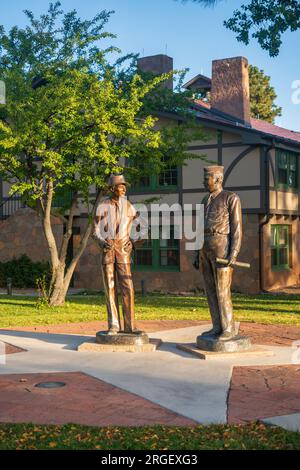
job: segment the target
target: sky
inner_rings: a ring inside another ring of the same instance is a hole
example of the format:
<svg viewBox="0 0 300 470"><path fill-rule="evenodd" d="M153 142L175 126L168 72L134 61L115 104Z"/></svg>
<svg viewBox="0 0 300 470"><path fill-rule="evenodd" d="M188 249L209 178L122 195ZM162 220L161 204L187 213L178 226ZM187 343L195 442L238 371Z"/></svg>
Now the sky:
<svg viewBox="0 0 300 470"><path fill-rule="evenodd" d="M166 53L174 59L174 69L188 69L187 80L200 73L210 77L212 60L243 55L251 64L263 69L266 74L271 76L271 83L274 87L278 96L276 104L283 108L282 116L276 119L276 124L300 132L300 99L298 104L292 100L293 92L292 83L298 80L300 85L300 30L294 33L288 32L284 34L282 46L278 57L270 58L267 52L262 50L256 41L252 40L248 47L237 41L233 33L223 26L223 21L229 18L234 10L247 1L223 0L211 9L189 1L183 3L179 0L61 0L64 11L76 9L81 17L89 19L101 10L111 10L115 12L111 17L106 29L118 36L112 43L121 49L123 54L134 52L143 56ZM44 13L47 9L49 2L45 0L11 0L0 5L0 23L8 31L13 25L26 26L26 20L23 10L28 9L37 14Z"/></svg>

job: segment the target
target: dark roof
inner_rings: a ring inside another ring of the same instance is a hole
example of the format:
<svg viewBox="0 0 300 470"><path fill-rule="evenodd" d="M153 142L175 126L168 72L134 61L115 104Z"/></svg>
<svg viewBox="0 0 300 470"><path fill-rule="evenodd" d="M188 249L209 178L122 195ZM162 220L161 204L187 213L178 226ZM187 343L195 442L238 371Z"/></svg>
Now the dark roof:
<svg viewBox="0 0 300 470"><path fill-rule="evenodd" d="M277 138L291 142L291 143L300 144L300 132L298 132L286 129L259 119L251 118L250 127L245 126L239 122L236 122L234 116L230 117L226 116L221 116L212 109L209 103L202 100L194 100L193 104L197 106L193 106L198 112L198 116L213 121L217 123L231 125L235 126L239 128L244 128L248 130L252 130L257 131L265 135L265 136Z"/></svg>
<svg viewBox="0 0 300 470"><path fill-rule="evenodd" d="M296 142L300 143L300 132L298 132L286 129L259 119L251 118L251 124L252 128L253 128L267 134L274 136L296 141Z"/></svg>
<svg viewBox="0 0 300 470"><path fill-rule="evenodd" d="M185 84L183 86L184 88L193 90L196 89L200 89L207 90L207 91L211 90L211 79L201 74L198 74L198 75L194 77Z"/></svg>

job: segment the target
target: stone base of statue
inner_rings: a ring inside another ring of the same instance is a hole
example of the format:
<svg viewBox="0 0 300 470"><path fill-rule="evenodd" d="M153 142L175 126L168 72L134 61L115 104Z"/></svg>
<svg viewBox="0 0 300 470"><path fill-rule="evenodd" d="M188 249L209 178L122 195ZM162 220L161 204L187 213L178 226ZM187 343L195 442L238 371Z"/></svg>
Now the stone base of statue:
<svg viewBox="0 0 300 470"><path fill-rule="evenodd" d="M265 357L274 356L274 351L266 349L268 347L254 345L251 348L233 352L209 351L199 349L195 343L179 343L175 346L180 350L190 354L200 359L210 361L226 359L231 358L237 358L253 356L261 356Z"/></svg>
<svg viewBox="0 0 300 470"><path fill-rule="evenodd" d="M141 331L137 333L127 333L123 331L119 331L118 333L114 334L110 334L106 331L100 331L96 333L96 341L98 344L121 345L142 345L149 344L149 338L147 334Z"/></svg>
<svg viewBox="0 0 300 470"><path fill-rule="evenodd" d="M98 331L94 340L85 342L78 346L77 351L84 351L107 352L154 352L161 344L161 339L150 339L147 334L143 332L131 333L126 333L122 331L114 334L110 334L106 331Z"/></svg>
<svg viewBox="0 0 300 470"><path fill-rule="evenodd" d="M249 337L238 335L226 340L220 340L214 335L203 334L198 336L196 341L197 347L201 350L213 352L223 352L230 353L248 350L250 349L252 345Z"/></svg>
<svg viewBox="0 0 300 470"><path fill-rule="evenodd" d="M232 357L251 356L273 356L274 352L269 350L263 346L252 345L250 337L242 336L237 334L233 337L226 340L221 340L216 336L205 333L197 337L196 343L180 343L176 345L177 348L185 352L187 352L201 359L210 360Z"/></svg>

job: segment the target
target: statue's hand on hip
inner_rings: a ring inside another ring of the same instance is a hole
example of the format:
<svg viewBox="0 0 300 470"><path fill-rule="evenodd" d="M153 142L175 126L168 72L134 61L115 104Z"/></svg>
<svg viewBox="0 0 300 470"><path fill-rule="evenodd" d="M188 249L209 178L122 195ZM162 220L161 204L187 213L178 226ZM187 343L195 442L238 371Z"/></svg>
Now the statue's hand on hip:
<svg viewBox="0 0 300 470"><path fill-rule="evenodd" d="M124 247L125 251L129 251L129 250L134 248L134 245L131 239L129 239L126 243Z"/></svg>
<svg viewBox="0 0 300 470"><path fill-rule="evenodd" d="M112 245L111 241L107 240L102 240L98 239L98 241L100 248L105 249L103 250L108 250L110 249Z"/></svg>

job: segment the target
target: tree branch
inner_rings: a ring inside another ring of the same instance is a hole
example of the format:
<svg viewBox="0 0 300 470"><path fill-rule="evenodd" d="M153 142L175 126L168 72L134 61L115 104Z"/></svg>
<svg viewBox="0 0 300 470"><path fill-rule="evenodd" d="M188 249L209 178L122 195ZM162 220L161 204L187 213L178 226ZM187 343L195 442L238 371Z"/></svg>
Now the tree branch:
<svg viewBox="0 0 300 470"><path fill-rule="evenodd" d="M49 181L47 184L47 193L46 206L44 211L43 222L43 226L44 232L48 245L50 253L52 266L54 271L59 264L59 260L56 242L53 232L51 224L51 209L53 197L53 182Z"/></svg>
<svg viewBox="0 0 300 470"><path fill-rule="evenodd" d="M77 252L69 266L66 273L64 282L66 283L70 282L70 280L77 264L87 245L87 243L92 231L94 218L96 213L97 208L103 193L102 189L99 189L97 193L96 199L91 214L90 220L89 220L84 234L80 242L78 251Z"/></svg>
<svg viewBox="0 0 300 470"><path fill-rule="evenodd" d="M78 193L76 192L73 194L71 207L70 209L69 216L66 228L65 234L64 234L60 250L59 257L61 262L65 262L69 241L72 235L72 233L73 221L77 204L77 201Z"/></svg>

